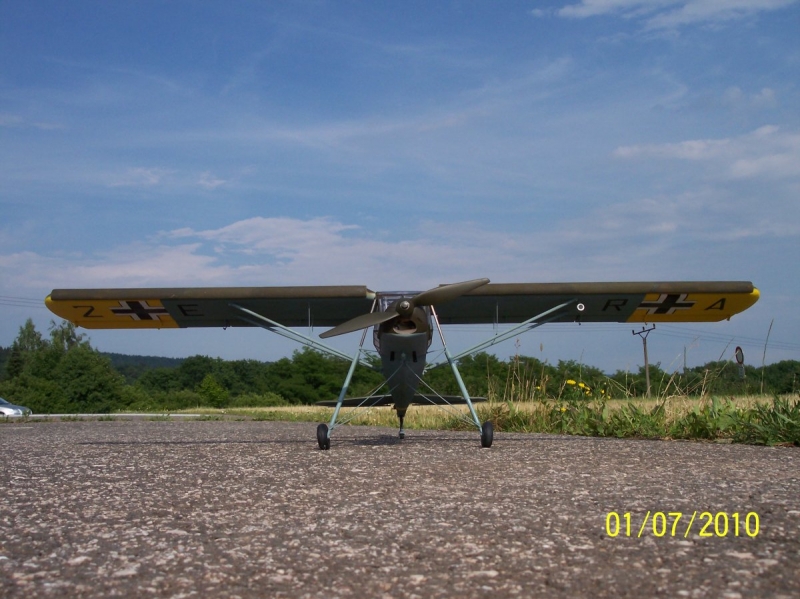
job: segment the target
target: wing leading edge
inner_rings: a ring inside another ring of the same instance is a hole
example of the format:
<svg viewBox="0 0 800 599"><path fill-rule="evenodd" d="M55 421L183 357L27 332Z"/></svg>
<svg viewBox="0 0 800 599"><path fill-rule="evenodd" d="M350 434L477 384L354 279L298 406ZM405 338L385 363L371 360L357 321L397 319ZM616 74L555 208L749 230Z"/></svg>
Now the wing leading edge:
<svg viewBox="0 0 800 599"><path fill-rule="evenodd" d="M751 306L759 299L759 292L751 282L728 281L718 282L689 282L555 283L508 284L489 284L437 309L441 324L518 323L564 302L574 301L585 305L580 317L581 322L709 322L725 320ZM563 322L576 320L571 312L553 322Z"/></svg>
<svg viewBox="0 0 800 599"><path fill-rule="evenodd" d="M252 322L242 319L242 307L289 327L319 326L330 328L369 311L377 294L364 286L313 286L306 287L159 288L131 289L56 289L46 298L45 303L54 314L86 329L119 329L254 326ZM550 283L488 284L436 308L441 324L519 323L562 303L572 301L585 305L579 317L581 322L707 322L724 320L752 306L759 299L759 291L749 282L646 282L642 283ZM573 312L554 321L573 321L575 317Z"/></svg>
<svg viewBox="0 0 800 599"><path fill-rule="evenodd" d="M256 326L242 319L242 312L237 306L267 317L287 327L318 326L326 327L333 326L370 310L375 294L364 286L317 286L311 287L165 288L123 289L73 289L53 290L44 302L53 313L83 328L94 329L161 328Z"/></svg>

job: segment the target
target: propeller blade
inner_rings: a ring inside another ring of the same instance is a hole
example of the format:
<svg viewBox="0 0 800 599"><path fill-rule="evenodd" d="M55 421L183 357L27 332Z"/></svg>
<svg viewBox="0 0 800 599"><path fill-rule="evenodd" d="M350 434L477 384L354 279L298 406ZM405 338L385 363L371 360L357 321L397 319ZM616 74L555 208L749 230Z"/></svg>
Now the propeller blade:
<svg viewBox="0 0 800 599"><path fill-rule="evenodd" d="M320 334L320 338L327 338L371 327L388 321L399 316L396 311L388 311L386 312L373 312L364 314L351 319L331 329Z"/></svg>
<svg viewBox="0 0 800 599"><path fill-rule="evenodd" d="M422 306L438 304L455 299L472 290L489 283L489 279L485 278L445 285L422 292L410 300L405 300L409 304L408 308L409 316L415 306ZM373 312L358 316L320 334L320 338L327 338L367 328L387 322L400 316L397 309L384 312ZM406 311L400 310L404 315Z"/></svg>
<svg viewBox="0 0 800 599"><path fill-rule="evenodd" d="M433 305L453 300L472 290L489 283L489 278L482 278L459 283L445 285L422 292L411 300L414 306L420 306Z"/></svg>

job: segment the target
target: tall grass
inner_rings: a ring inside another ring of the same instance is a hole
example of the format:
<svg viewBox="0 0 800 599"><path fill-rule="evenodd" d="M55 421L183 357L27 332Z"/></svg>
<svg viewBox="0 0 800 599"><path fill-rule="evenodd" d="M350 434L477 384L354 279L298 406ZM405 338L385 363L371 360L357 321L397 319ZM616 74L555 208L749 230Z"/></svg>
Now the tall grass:
<svg viewBox="0 0 800 599"><path fill-rule="evenodd" d="M553 389L543 367L536 373L518 360L512 360L502 394L497 384L490 392L490 403L478 409L482 419L493 420L496 430L539 432L626 438L652 438L699 439L772 445L779 444L792 444L800 446L800 400L796 398L754 396L719 398L706 395L712 382L721 375L723 364L718 371L707 370L700 381L681 387L682 379L675 373L658 385L661 393L654 399L635 398L628 387L610 379L592 387L580 381L568 379ZM611 400L612 396L624 399Z"/></svg>
<svg viewBox="0 0 800 599"><path fill-rule="evenodd" d="M548 433L623 438L668 439L693 439L769 445L784 444L800 445L800 399L793 397L746 396L721 398L707 396L706 392L717 373L710 371L691 388L681 388L677 374L657 386L661 391L657 397L649 399L633 397L623 385L610 379L591 386L579 380L568 379L557 383L549 379L544 368L515 360L510 363L505 382L489 376L488 402L476 406L481 421L493 421L496 431ZM408 411L405 422L406 428L464 430L473 429L466 406L454 406L445 411L433 406L415 406ZM228 408L225 413L257 419L328 422L331 414L329 409L304 406L296 407ZM340 414L342 418L358 425L397 426L396 414L392 409L380 408L357 412L345 407Z"/></svg>

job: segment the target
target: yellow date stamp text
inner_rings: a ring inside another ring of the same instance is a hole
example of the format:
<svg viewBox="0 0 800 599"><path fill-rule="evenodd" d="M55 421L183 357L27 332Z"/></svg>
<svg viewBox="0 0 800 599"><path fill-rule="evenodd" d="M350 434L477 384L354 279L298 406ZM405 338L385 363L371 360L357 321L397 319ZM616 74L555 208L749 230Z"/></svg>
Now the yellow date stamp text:
<svg viewBox="0 0 800 599"><path fill-rule="evenodd" d="M658 538L667 536L688 538L692 530L696 531L699 537L733 537L746 536L754 539L759 533L760 519L758 514L752 511L745 514L737 512L730 513L724 512L694 511L691 515L678 512L648 511L641 521L629 512L620 513L612 511L607 513L605 520L605 532L611 538L651 535Z"/></svg>

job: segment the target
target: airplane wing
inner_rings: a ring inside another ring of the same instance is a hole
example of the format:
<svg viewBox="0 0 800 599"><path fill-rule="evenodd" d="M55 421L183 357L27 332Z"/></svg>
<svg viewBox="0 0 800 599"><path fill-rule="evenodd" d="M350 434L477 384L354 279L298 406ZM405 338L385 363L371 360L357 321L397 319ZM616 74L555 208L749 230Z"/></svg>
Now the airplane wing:
<svg viewBox="0 0 800 599"><path fill-rule="evenodd" d="M581 322L707 322L724 320L752 306L759 299L759 291L749 282L650 282L487 284L436 308L441 324L519 323L565 302L573 301L584 306L579 318ZM575 313L573 309L552 320L556 322L575 321Z"/></svg>
<svg viewBox="0 0 800 599"><path fill-rule="evenodd" d="M376 294L363 286L315 286L307 287L166 288L120 289L54 289L45 301L48 308L57 315L87 329L116 329L256 326L242 318L244 308L288 327L320 326L325 327L334 326L370 310Z"/></svg>
<svg viewBox="0 0 800 599"><path fill-rule="evenodd" d="M370 311L376 293L363 286L310 286L303 287L159 288L127 289L56 289L45 299L46 305L56 315L86 329L116 329L257 326L252 321L243 318L244 309L288 327L335 326ZM585 307L579 317L581 322L693 322L725 320L753 305L759 299L759 291L749 282L634 282L628 283L549 283L487 284L436 307L441 324L519 323L565 302L581 303ZM562 316L554 318L554 322L575 321L575 311L565 311Z"/></svg>

